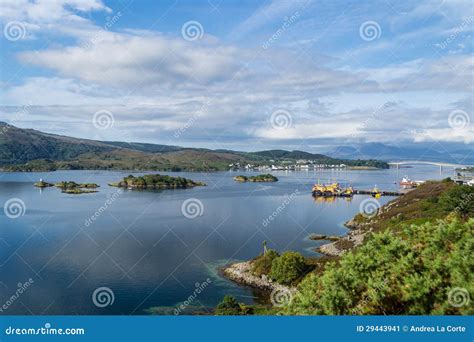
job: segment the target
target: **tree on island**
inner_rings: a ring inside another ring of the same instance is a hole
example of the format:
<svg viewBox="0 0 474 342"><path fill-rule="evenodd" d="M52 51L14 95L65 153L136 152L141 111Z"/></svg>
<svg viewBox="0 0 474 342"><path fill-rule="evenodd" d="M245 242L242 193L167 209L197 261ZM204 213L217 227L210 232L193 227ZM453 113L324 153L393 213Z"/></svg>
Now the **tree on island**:
<svg viewBox="0 0 474 342"><path fill-rule="evenodd" d="M270 277L276 281L282 284L290 284L297 279L304 273L306 266L304 258L301 254L297 252L287 251L280 256L274 259L272 262Z"/></svg>

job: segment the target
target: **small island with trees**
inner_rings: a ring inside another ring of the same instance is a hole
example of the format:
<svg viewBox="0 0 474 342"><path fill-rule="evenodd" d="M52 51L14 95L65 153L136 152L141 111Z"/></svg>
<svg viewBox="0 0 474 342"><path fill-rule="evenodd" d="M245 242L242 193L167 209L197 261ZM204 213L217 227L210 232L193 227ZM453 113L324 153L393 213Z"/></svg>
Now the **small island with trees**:
<svg viewBox="0 0 474 342"><path fill-rule="evenodd" d="M240 182L274 182L278 181L278 178L270 174L262 174L260 175L247 177L242 175L236 176L234 178L235 181Z"/></svg>
<svg viewBox="0 0 474 342"><path fill-rule="evenodd" d="M149 189L153 190L166 189L183 189L190 188L198 186L205 186L206 184L202 182L197 182L186 178L180 177L174 177L166 175L154 174L148 174L150 175L138 176L136 177L132 175L125 177L120 181L116 183L109 183L109 186L112 186L126 188L132 190L145 190Z"/></svg>
<svg viewBox="0 0 474 342"><path fill-rule="evenodd" d="M62 193L73 194L94 193L98 191L94 190L100 186L93 183L77 183L73 181L63 181L55 184L46 182L41 179L40 181L34 184L34 186L40 188L55 187L61 189Z"/></svg>

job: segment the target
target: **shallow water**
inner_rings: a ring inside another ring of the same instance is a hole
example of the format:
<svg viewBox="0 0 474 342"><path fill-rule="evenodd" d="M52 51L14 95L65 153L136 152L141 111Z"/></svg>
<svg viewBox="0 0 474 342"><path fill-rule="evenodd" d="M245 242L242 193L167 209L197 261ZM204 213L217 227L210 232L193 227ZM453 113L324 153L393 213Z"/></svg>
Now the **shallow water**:
<svg viewBox="0 0 474 342"><path fill-rule="evenodd" d="M398 190L397 182L406 174L415 180L438 179L454 175L452 170L446 169L442 172L436 167L418 166L414 168L367 171L326 171L273 172L280 180L275 183L237 183L231 178L241 172L194 173L166 173L205 182L208 186L182 190L144 191L125 191L117 194L118 188L108 187L107 183L119 180L131 172L103 171L60 171L49 173L0 173L0 202L4 207L9 199L18 198L26 205L18 218L9 218L2 209L0 216L0 314L146 314L149 307L161 307L162 312L171 313L176 306L192 297L188 304L188 309L205 311L207 307L213 307L227 294L232 294L241 302L253 303L259 296L248 287L242 287L218 276L216 269L232 261L252 258L262 252L262 242L267 241L268 247L279 251L296 250L306 255L317 255L312 249L322 243L306 239L311 233L330 234L343 234L347 231L342 224L357 213L361 202L367 196L355 196L352 200L316 201L311 197L311 187L318 179L323 182L336 180L343 184L350 184L359 189L370 189L376 184L382 190ZM99 193L76 195L62 194L57 188L37 189L32 185L41 178L49 182L65 180L99 183ZM99 287L107 287L113 291L113 303L104 307L97 306L92 299L93 292ZM183 203L190 199L198 199L188 209L185 217L182 210ZM31 278L33 282L19 295L17 289ZM391 199L386 197L379 200L382 204ZM193 218L193 208L198 210L198 216ZM196 295L196 286L203 289Z"/></svg>

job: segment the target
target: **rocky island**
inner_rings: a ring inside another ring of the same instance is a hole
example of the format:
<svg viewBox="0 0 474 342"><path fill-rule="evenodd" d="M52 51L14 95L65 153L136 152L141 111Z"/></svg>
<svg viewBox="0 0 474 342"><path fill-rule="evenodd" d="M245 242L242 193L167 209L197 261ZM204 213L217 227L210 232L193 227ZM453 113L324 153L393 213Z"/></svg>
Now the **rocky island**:
<svg viewBox="0 0 474 342"><path fill-rule="evenodd" d="M109 183L109 186L121 187L126 188L130 190L143 190L174 189L182 189L191 188L197 186L205 186L206 184L201 182L197 182L192 180L181 177L172 177L172 176L156 174L152 175L136 176L130 175L125 177L120 181L116 183Z"/></svg>
<svg viewBox="0 0 474 342"><path fill-rule="evenodd" d="M70 194L74 194L93 193L98 191L93 189L99 188L99 185L92 183L77 183L73 181L63 181L55 184L46 182L41 179L40 181L34 184L34 186L40 188L55 187L60 189L64 193Z"/></svg>
<svg viewBox="0 0 474 342"><path fill-rule="evenodd" d="M54 185L54 184L46 182L41 179L39 180L41 181L34 183L34 186L40 188L53 187Z"/></svg>
<svg viewBox="0 0 474 342"><path fill-rule="evenodd" d="M270 174L262 174L260 175L247 177L242 175L236 176L234 178L235 181L240 182L274 182L278 181L278 178Z"/></svg>

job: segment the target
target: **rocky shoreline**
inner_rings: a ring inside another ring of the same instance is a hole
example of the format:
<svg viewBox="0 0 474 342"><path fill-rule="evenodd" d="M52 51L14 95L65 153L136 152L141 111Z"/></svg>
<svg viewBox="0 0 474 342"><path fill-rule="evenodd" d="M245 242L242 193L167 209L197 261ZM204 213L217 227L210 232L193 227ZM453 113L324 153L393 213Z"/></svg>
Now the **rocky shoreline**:
<svg viewBox="0 0 474 342"><path fill-rule="evenodd" d="M346 252L361 245L363 243L365 235L369 232L362 229L351 230L346 236L342 237L336 241L325 244L315 248L315 252L316 251L327 256L341 256Z"/></svg>
<svg viewBox="0 0 474 342"><path fill-rule="evenodd" d="M322 245L314 249L315 251L328 256L340 256L348 251L358 247L363 243L366 235L372 231L368 223L357 222L355 217L345 223L344 226L352 230L345 235L340 237L335 241ZM379 210L383 210L382 208Z"/></svg>
<svg viewBox="0 0 474 342"><path fill-rule="evenodd" d="M373 231L373 221L360 222L356 216L348 221L343 225L351 230L345 236L331 236L319 234L313 234L308 237L312 240L323 240L332 241L313 249L315 251L329 257L338 257L349 251L358 247L363 244L365 237ZM286 290L295 290L273 282L264 275L258 277L252 274L251 269L251 265L252 261L240 262L228 265L222 271L224 276L240 284L246 285L260 289L272 291L277 289ZM380 208L377 215L382 214L390 209L397 204L393 201L388 203Z"/></svg>
<svg viewBox="0 0 474 342"><path fill-rule="evenodd" d="M224 275L229 279L239 284L247 285L256 288L267 291L292 291L295 289L274 282L266 276L264 274L260 277L253 275L251 271L251 261L244 262L240 262L232 264L226 267L222 270Z"/></svg>
<svg viewBox="0 0 474 342"><path fill-rule="evenodd" d="M330 240L331 242L320 246L314 249L316 251L327 256L340 256L348 251L360 246L363 242L365 237L371 230L366 224L357 222L353 218L344 224L347 228L351 229L347 235L338 237L314 234L308 238L315 240ZM248 261L231 264L223 268L222 272L225 277L239 284L254 287L266 291L294 291L295 289L274 282L265 275L259 277L252 274L251 269L251 265L252 261Z"/></svg>

